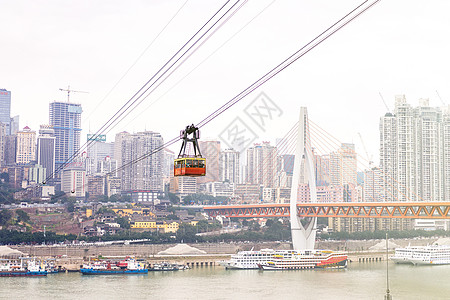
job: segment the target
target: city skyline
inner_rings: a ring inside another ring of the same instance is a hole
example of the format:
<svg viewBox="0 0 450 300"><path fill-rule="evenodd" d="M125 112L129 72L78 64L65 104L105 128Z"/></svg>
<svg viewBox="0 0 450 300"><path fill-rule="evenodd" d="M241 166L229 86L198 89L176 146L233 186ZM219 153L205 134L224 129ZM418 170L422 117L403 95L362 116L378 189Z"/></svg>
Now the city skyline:
<svg viewBox="0 0 450 300"><path fill-rule="evenodd" d="M71 103L81 103L85 111L82 120L83 134L97 130L140 86L190 35L222 3L218 1L188 3L183 7L184 2L115 4L106 8L101 3L87 5L73 2L49 7L25 1L26 5L2 3L4 10L12 12L1 19L9 43L2 50L7 61L1 61L4 71L0 76L1 86L12 92L11 115L21 115L21 124L36 130L45 122L36 118L45 114L45 106L52 101L66 101L66 93L58 90L68 87L90 93L71 93ZM425 6L419 1L381 2L355 22L306 56L261 88L283 111L283 118L257 134L273 141L280 127L287 130L297 119L298 107L308 105L312 120L335 134L341 141L355 144L358 152L361 145L357 133L361 132L370 153L376 157L378 150L378 116L387 112L378 92L380 92L392 110L395 94L405 94L413 106L421 98L429 98L433 107L441 104L437 90L445 103L450 99L446 58L450 46L442 39L450 26L445 15L449 4L444 1L436 1L434 6ZM139 132L150 128L170 139L189 123L196 122L236 94L265 71L279 62L359 2L347 1L332 4L319 1L313 4L287 3L261 1L247 3L180 69L179 75L161 86L160 92L149 98L137 112L133 113L108 135L109 140L119 131ZM243 110L257 96L258 91L203 130L203 136L217 137L232 121L235 116L244 116ZM108 98L98 109L94 109L180 7L182 8L172 22ZM185 103L192 103L195 107L189 117L166 120L172 114L171 107L184 107ZM180 79L217 49L216 53L170 92L158 100L167 91ZM37 15L47 20L45 24L35 23ZM23 41L34 42L35 47L23 47ZM244 121L256 131L257 126L248 119ZM123 19L120 27L110 20ZM277 19L277 28L266 21ZM239 33L223 46L224 42L241 29ZM6 26L24 21L24 26ZM79 23L74 16L82 16L83 22ZM244 26L260 12L259 16L247 26ZM20 107L30 107L26 112L20 112ZM148 111L144 109L154 102ZM22 76L15 75L19 69Z"/></svg>

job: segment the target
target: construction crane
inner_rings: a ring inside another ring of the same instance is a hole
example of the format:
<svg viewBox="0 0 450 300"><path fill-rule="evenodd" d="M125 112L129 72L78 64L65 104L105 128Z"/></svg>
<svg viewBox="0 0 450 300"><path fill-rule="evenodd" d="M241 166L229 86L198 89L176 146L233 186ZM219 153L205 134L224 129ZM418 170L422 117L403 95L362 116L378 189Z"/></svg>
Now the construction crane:
<svg viewBox="0 0 450 300"><path fill-rule="evenodd" d="M388 112L389 114L390 112L390 110L383 97L380 91L379 94Z"/></svg>
<svg viewBox="0 0 450 300"><path fill-rule="evenodd" d="M65 89L59 88L60 91L66 91L67 93L67 101L70 102L69 99L70 101L70 94L71 92L82 93L90 93L85 91L81 91L71 90L70 88L70 84L67 89Z"/></svg>
<svg viewBox="0 0 450 300"><path fill-rule="evenodd" d="M367 159L369 164L369 169L371 169L374 162L373 161L373 156L374 155L370 156L369 155L364 142L362 137L361 133L358 132L358 134L360 138L363 148L366 154Z"/></svg>
<svg viewBox="0 0 450 300"><path fill-rule="evenodd" d="M437 90L436 89L436 93L441 102L443 106L447 106L447 105L443 100Z"/></svg>

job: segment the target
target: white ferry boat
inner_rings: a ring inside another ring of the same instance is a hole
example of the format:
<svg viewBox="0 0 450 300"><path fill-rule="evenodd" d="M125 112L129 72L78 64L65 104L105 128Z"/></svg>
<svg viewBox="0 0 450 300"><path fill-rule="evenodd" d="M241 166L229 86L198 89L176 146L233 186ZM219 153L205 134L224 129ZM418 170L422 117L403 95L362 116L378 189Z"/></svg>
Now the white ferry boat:
<svg viewBox="0 0 450 300"><path fill-rule="evenodd" d="M430 245L426 246L410 246L403 248L395 248L395 255L390 259L396 263L414 264L415 265L423 264L432 265L450 264L450 246L442 245Z"/></svg>
<svg viewBox="0 0 450 300"><path fill-rule="evenodd" d="M300 251L292 250L285 250L281 251L277 251L273 254L271 259L266 262L259 265L259 268L263 270L296 270L303 269L326 268L343 268L347 267L347 255L343 252L338 252L327 250L304 250Z"/></svg>
<svg viewBox="0 0 450 300"><path fill-rule="evenodd" d="M261 249L260 251L256 251L252 250L248 251L241 251L236 254L232 255L230 260L221 262L219 263L227 269L259 269L258 264L264 263L268 261L272 256L276 252L271 249Z"/></svg>

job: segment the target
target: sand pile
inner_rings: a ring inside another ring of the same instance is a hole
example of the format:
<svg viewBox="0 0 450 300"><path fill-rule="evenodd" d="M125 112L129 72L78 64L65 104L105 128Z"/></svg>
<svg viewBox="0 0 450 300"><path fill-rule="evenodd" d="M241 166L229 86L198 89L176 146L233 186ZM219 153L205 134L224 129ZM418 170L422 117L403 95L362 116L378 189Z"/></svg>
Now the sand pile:
<svg viewBox="0 0 450 300"><path fill-rule="evenodd" d="M25 256L25 254L20 251L13 249L12 249L7 246L0 246L0 257L9 257L14 256L18 257L21 256Z"/></svg>
<svg viewBox="0 0 450 300"><path fill-rule="evenodd" d="M444 238L440 238L433 243L435 245L450 245L450 238L446 237L442 237Z"/></svg>
<svg viewBox="0 0 450 300"><path fill-rule="evenodd" d="M386 241L380 241L380 242L369 248L369 250L386 250ZM388 245L389 249L393 249L401 247L400 246L390 241L388 241Z"/></svg>
<svg viewBox="0 0 450 300"><path fill-rule="evenodd" d="M199 255L206 254L206 252L190 246L186 244L179 244L177 245L169 248L163 251L158 252L158 255Z"/></svg>

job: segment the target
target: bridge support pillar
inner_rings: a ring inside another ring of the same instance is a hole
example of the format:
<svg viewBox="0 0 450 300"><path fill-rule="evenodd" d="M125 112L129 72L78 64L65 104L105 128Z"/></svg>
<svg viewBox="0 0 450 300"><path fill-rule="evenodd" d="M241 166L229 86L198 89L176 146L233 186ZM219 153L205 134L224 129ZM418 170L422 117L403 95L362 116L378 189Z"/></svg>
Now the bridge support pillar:
<svg viewBox="0 0 450 300"><path fill-rule="evenodd" d="M310 202L317 202L317 196L315 178L315 171L311 147L308 116L306 107L301 107L300 111L298 132L297 135L296 151L294 161L294 166L290 200L290 213L291 229L293 245L294 250L314 249L315 245L316 230L317 224L317 218L302 219L298 217L297 210L298 192L299 184L306 184L309 186ZM300 178L304 179L300 183ZM301 173L303 169L303 175Z"/></svg>

